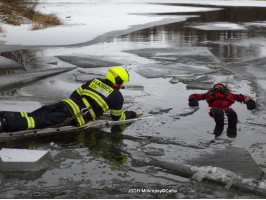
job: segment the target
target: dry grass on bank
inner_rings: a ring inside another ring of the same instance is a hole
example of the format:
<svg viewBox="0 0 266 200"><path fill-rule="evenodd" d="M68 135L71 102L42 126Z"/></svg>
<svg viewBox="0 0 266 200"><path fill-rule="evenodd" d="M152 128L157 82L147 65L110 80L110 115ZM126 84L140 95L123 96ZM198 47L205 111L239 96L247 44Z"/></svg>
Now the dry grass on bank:
<svg viewBox="0 0 266 200"><path fill-rule="evenodd" d="M43 14L40 12L35 10L38 4L38 0L0 0L0 20L4 23L6 23L14 25L19 25L27 23L33 23L32 28L34 30L51 26L60 25L62 24L62 21L54 14Z"/></svg>
<svg viewBox="0 0 266 200"><path fill-rule="evenodd" d="M6 37L6 32L4 28L0 26L0 36L2 37Z"/></svg>
<svg viewBox="0 0 266 200"><path fill-rule="evenodd" d="M4 29L0 26L0 33L4 33Z"/></svg>

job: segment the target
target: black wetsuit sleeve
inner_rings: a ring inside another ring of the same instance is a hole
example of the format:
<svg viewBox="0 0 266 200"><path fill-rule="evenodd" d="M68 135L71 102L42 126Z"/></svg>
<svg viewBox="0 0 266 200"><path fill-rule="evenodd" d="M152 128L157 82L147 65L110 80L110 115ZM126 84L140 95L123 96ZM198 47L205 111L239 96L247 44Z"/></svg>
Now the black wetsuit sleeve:
<svg viewBox="0 0 266 200"><path fill-rule="evenodd" d="M114 95L110 104L110 112L111 116L114 121L123 120L129 119L136 118L136 113L133 111L123 111L123 107L124 99L121 93L119 91Z"/></svg>

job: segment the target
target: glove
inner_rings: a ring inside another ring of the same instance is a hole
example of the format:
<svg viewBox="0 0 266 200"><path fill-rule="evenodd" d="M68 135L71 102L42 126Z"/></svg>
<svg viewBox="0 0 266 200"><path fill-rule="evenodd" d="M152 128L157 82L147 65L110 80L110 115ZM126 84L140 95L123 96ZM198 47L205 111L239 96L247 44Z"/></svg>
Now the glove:
<svg viewBox="0 0 266 200"><path fill-rule="evenodd" d="M127 118L127 119L131 119L136 118L138 117L136 112L132 111L125 111L124 113L126 114Z"/></svg>
<svg viewBox="0 0 266 200"><path fill-rule="evenodd" d="M256 108L256 104L255 101L251 100L250 99L247 103L247 108L248 110L252 110Z"/></svg>
<svg viewBox="0 0 266 200"><path fill-rule="evenodd" d="M138 117L136 112L132 111L131 112L131 118L137 118Z"/></svg>
<svg viewBox="0 0 266 200"><path fill-rule="evenodd" d="M194 107L199 106L198 100L194 98L189 100L189 105L190 107Z"/></svg>

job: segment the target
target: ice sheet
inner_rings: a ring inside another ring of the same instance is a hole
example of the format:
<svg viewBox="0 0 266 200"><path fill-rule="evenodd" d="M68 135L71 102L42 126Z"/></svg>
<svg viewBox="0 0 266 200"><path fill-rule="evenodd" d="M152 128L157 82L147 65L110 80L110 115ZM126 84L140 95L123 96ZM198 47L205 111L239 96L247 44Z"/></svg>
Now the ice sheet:
<svg viewBox="0 0 266 200"><path fill-rule="evenodd" d="M3 148L2 150L1 148L0 155L1 161L5 163L12 162L18 162L16 163L23 162L36 162L48 153L48 151L44 150L37 150L19 149L15 149Z"/></svg>

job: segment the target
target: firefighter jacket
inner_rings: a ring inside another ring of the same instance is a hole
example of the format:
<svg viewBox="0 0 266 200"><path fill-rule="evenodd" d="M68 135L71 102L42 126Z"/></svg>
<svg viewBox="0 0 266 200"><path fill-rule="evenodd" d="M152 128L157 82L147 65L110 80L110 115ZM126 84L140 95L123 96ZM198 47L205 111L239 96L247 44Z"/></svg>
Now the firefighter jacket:
<svg viewBox="0 0 266 200"><path fill-rule="evenodd" d="M198 94L194 94L190 95L189 100L195 99L199 101L202 100L206 100L210 108L211 107L216 107L225 110L227 109L236 101L247 104L248 101L252 100L249 96L245 96L241 94L234 94L229 91L230 90L220 91L215 91L214 89L210 89L207 93Z"/></svg>
<svg viewBox="0 0 266 200"><path fill-rule="evenodd" d="M90 121L102 115L109 110L112 118L114 121L121 120L130 119L133 111L129 111L123 112L123 104L124 100L122 95L118 88L111 86L113 85L110 81L102 79L94 79L89 81L82 85L78 88L71 94L70 98L63 100L63 101L67 106L69 110L73 115L77 115L76 121L78 126L81 126ZM89 111L84 115L78 115L85 107Z"/></svg>

